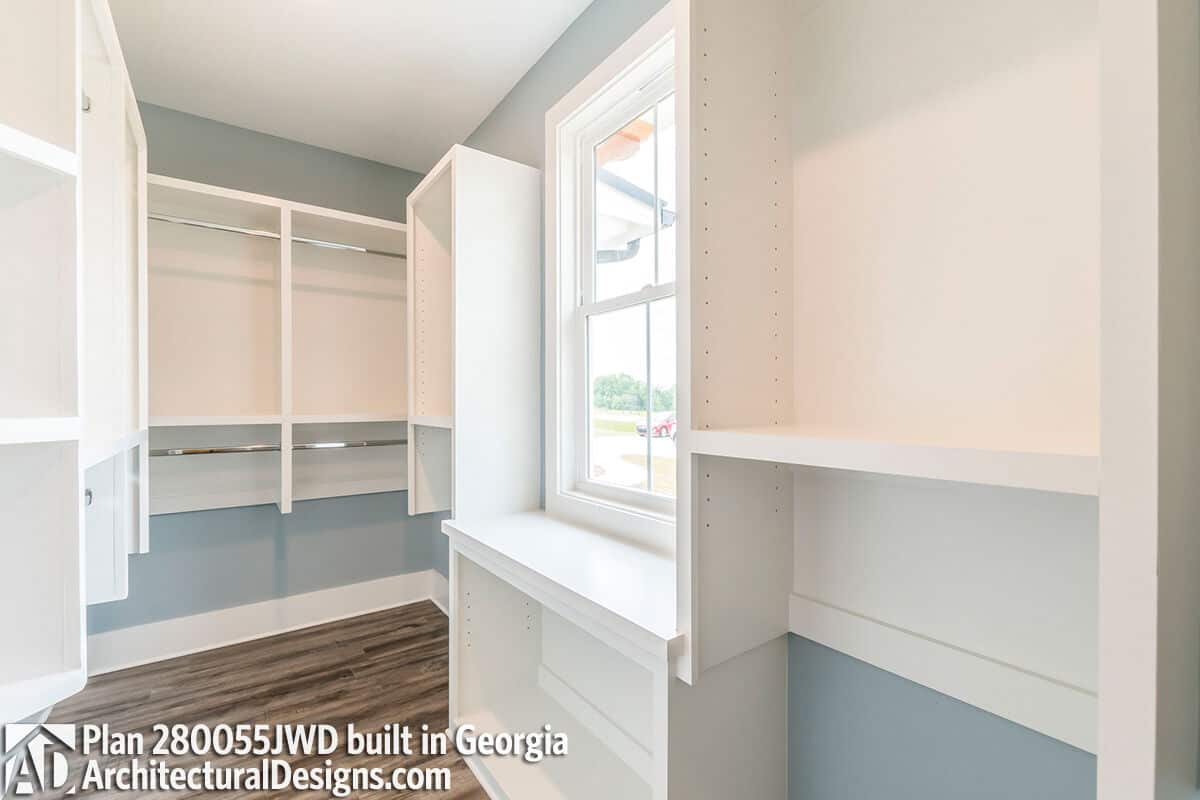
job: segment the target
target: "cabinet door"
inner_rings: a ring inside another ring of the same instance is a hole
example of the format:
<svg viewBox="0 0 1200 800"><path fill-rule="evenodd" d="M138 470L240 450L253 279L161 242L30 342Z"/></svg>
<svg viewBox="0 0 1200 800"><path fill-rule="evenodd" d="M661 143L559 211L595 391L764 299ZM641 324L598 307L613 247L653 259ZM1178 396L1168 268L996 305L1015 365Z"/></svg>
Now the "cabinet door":
<svg viewBox="0 0 1200 800"><path fill-rule="evenodd" d="M123 452L88 469L85 474L85 536L87 601L89 605L123 599L128 596L128 569L127 532L131 510L129 499L129 461L134 454Z"/></svg>
<svg viewBox="0 0 1200 800"><path fill-rule="evenodd" d="M104 3L94 3L85 15L84 57L82 75L85 112L81 115L82 132L80 169L84 283L84 457L86 466L97 464L130 447L139 429L139 270L137 202L138 182L138 150L136 136L130 124L129 91L119 52L111 26Z"/></svg>
<svg viewBox="0 0 1200 800"><path fill-rule="evenodd" d="M139 494L146 475L145 310L145 136L106 0L94 0L84 4L82 77L84 108L81 118L81 223L84 282L83 437L83 466L87 469L120 455L122 461L115 468L130 493ZM120 548L129 554L148 550L148 502L134 514L122 513L118 533L125 540ZM130 469L125 466L131 452L142 459ZM89 591L91 602L102 596Z"/></svg>

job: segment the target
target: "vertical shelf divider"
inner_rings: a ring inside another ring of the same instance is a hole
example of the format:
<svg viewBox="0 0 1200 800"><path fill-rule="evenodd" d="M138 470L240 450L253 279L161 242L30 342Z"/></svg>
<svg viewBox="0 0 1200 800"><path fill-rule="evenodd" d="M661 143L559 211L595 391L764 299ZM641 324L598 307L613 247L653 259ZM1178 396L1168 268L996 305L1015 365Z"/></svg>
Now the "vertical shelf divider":
<svg viewBox="0 0 1200 800"><path fill-rule="evenodd" d="M281 360L280 373L281 426L280 435L280 484L279 507L281 514L291 514L293 505L293 424L293 329L292 210L285 205L281 210L280 243L281 338L280 343Z"/></svg>

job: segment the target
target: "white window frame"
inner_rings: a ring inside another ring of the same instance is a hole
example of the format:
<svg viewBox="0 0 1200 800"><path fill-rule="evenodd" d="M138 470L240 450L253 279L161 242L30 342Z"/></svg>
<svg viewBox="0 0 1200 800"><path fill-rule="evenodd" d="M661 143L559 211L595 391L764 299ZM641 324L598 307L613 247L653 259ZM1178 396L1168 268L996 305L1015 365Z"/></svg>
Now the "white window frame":
<svg viewBox="0 0 1200 800"><path fill-rule="evenodd" d="M591 196L579 188L592 185L592 144L650 106L650 100L677 90L680 77L675 71L674 11L669 3L546 114L545 204L546 268L546 504L547 512L624 535L663 550L673 550L676 499L590 481L587 462L589 398L587 390L586 317L607 308L642 303L675 294L675 284L651 287L583 307L585 285L592 286L591 231Z"/></svg>

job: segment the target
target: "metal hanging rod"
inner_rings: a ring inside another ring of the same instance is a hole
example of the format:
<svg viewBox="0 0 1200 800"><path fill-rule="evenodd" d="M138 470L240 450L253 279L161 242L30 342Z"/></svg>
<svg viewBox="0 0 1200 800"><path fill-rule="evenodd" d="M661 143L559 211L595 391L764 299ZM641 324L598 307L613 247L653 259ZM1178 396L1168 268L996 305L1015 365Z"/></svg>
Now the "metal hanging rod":
<svg viewBox="0 0 1200 800"><path fill-rule="evenodd" d="M268 239L281 240L281 234L275 232L228 225L162 214L150 213L147 217L152 220L211 230L228 232ZM292 236L292 242L329 249L353 252L392 258L405 259L403 254L387 251L377 250L360 246L304 237Z"/></svg>
<svg viewBox="0 0 1200 800"><path fill-rule="evenodd" d="M203 448L180 448L151 450L151 457L165 457L222 454L240 454L270 452L281 452L281 446L276 444L255 445ZM293 445L293 451L304 451L327 450L407 445L407 439L387 439L379 440L310 443Z"/></svg>
<svg viewBox="0 0 1200 800"><path fill-rule="evenodd" d="M278 444L253 445L203 448L192 448L160 449L152 450L150 454L153 457L190 456L197 455L230 454L260 453L265 452L280 452L282 447Z"/></svg>
<svg viewBox="0 0 1200 800"><path fill-rule="evenodd" d="M371 447L379 447L403 445L408 444L407 439L389 439L385 440L354 441L350 442L330 442L299 444L293 445L293 450L300 451L343 449Z"/></svg>

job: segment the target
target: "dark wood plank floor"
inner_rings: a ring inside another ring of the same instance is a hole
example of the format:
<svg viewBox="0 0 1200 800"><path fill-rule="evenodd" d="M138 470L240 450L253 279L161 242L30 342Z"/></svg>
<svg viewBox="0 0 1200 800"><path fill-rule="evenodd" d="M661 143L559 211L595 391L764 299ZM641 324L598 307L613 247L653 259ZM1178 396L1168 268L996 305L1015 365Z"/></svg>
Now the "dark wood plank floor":
<svg viewBox="0 0 1200 800"><path fill-rule="evenodd" d="M91 678L83 692L55 708L51 722L108 724L113 731L144 733L149 748L156 739L151 730L155 724L332 724L343 734L348 723L363 731L375 731L390 723L441 731L448 725L448 620L432 602L421 603ZM412 796L487 800L472 774L455 753L445 756L346 756L343 735L340 754L329 756L337 767L383 767L388 775L395 767L448 767L451 771L451 791L441 793L408 793ZM217 767L257 764L258 756L207 756ZM296 766L320 766L327 756L281 756ZM171 767L202 763L207 757L170 757ZM184 793L131 793L139 797L190 797L202 794ZM267 793L221 793L222 797L269 797ZM81 761L72 758L72 779L80 775ZM127 758L113 756L103 760L108 764L128 763ZM396 796L361 791L355 797ZM295 792L274 796L303 797ZM326 791L312 797L330 797Z"/></svg>

